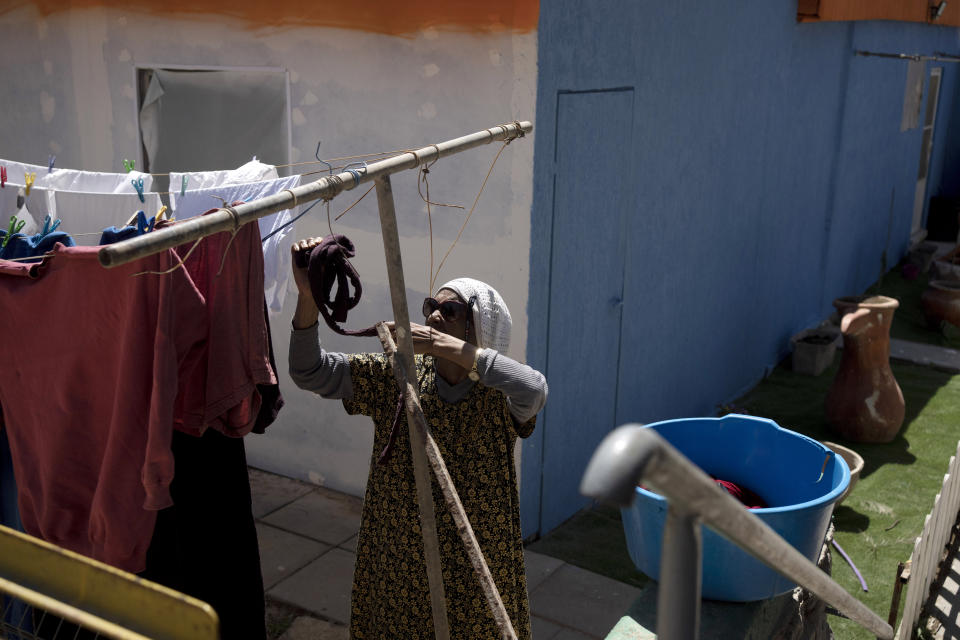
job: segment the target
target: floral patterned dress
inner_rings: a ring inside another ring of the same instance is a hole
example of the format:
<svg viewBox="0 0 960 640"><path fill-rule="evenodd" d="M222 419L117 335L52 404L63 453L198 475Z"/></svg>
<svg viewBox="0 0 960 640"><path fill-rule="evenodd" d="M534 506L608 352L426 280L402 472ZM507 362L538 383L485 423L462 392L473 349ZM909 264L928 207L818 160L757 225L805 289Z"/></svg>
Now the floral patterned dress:
<svg viewBox="0 0 960 640"><path fill-rule="evenodd" d="M351 638L434 639L431 609L406 416L402 420L390 459L382 466L376 461L389 440L398 392L392 371L383 354L359 354L349 356L353 398L343 401L348 413L369 415L375 422L375 437L357 549L357 558L352 593ZM417 355L416 363L422 409L455 485L518 637L528 640L531 636L513 448L517 438L531 435L536 418L516 426L503 393L478 382L460 402L448 403L438 397L433 357ZM458 640L499 638L497 628L435 479L431 474L450 636Z"/></svg>

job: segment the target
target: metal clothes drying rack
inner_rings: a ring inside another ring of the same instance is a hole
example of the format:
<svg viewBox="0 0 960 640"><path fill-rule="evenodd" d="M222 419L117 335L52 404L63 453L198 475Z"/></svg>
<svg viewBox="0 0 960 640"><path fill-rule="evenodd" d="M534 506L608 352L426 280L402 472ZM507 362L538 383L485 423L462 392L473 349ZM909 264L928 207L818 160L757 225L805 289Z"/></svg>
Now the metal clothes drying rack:
<svg viewBox="0 0 960 640"><path fill-rule="evenodd" d="M381 324L378 330L385 351L393 364L393 370L399 386L406 391L406 406L435 633L437 640L446 640L450 638L428 464L435 475L502 638L515 640L517 636L438 448L429 431L419 401L418 388L409 382L416 380L414 355L398 232L390 175L495 141L509 142L533 130L532 122L515 121L374 162L362 169L348 170L271 196L232 207L226 207L205 216L186 220L170 227L104 247L98 254L102 266L110 268L223 231L235 231L245 224L270 214L319 199L331 200L340 193L375 180L383 241L398 341L398 347Z"/></svg>
<svg viewBox="0 0 960 640"><path fill-rule="evenodd" d="M219 621L216 613L209 604L100 562L0 525L0 637L15 640L95 636L120 640L217 640L219 636Z"/></svg>

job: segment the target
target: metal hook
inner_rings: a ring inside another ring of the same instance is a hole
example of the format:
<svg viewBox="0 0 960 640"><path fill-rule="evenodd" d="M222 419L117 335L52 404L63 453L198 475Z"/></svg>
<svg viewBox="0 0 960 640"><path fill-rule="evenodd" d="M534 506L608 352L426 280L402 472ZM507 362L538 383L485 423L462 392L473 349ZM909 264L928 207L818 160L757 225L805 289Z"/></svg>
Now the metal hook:
<svg viewBox="0 0 960 640"><path fill-rule="evenodd" d="M333 174L333 169L332 164L327 161L320 158L319 155L319 151L322 141L318 141L317 147L315 153L315 157L317 161L327 166L329 175L332 176Z"/></svg>

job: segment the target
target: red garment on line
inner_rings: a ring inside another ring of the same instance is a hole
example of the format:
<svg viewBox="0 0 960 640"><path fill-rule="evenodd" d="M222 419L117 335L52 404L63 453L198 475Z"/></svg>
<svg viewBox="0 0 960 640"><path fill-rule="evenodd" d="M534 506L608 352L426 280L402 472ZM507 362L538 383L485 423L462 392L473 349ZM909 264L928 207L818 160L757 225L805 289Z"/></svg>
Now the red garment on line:
<svg viewBox="0 0 960 640"><path fill-rule="evenodd" d="M239 229L234 238L229 231L206 237L185 260L187 270L206 301L207 337L205 354L184 367L175 425L178 430L198 436L211 427L229 436L241 437L253 430L261 405L261 397L256 385L277 385L278 381L270 361L270 339L264 311L264 271L260 232L258 224L247 224ZM181 257L186 256L192 246L192 242L175 249Z"/></svg>
<svg viewBox="0 0 960 640"><path fill-rule="evenodd" d="M132 275L141 271L165 271L178 263L172 250L106 270L97 261L98 247L65 247L59 244L42 266L24 269L22 265L0 261L0 402L13 456L21 516L27 533L131 572L142 572L158 509L170 506L169 484L174 470L170 448L180 365L197 358L207 334L203 296L182 268L165 275Z"/></svg>

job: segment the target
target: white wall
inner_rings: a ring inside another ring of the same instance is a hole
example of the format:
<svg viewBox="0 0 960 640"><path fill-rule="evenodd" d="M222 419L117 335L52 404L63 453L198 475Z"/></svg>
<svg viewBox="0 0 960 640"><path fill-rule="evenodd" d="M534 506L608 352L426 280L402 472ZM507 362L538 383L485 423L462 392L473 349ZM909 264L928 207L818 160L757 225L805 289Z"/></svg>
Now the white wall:
<svg viewBox="0 0 960 640"><path fill-rule="evenodd" d="M536 80L536 33L474 35L431 28L407 38L328 28L304 28L254 32L225 21L148 18L111 9L70 10L43 18L31 7L0 14L0 70L5 81L0 94L0 156L45 165L48 153L57 153L57 166L102 171L122 171L122 159L138 157L134 65L260 66L288 68L291 77L292 161L311 160L319 139L322 158L424 146L507 121L533 118ZM266 435L247 437L249 462L255 466L360 495L365 484L373 432L368 419L347 417L338 401L325 401L294 388L286 376L288 329L294 298L290 296L285 311L273 319L274 342L287 405ZM533 141L530 137L510 145L500 158L469 225L439 277L439 282L465 274L492 283L506 299L515 321L511 355L522 360L526 347L528 272ZM355 329L392 316L375 197L373 192L333 227L356 242L359 254L354 262L364 283L364 298L347 323ZM411 315L415 320L427 288L429 259L426 212L416 190L416 171L393 176ZM471 205L498 147L498 143L443 160L430 170L431 200ZM465 214L457 209L434 208L433 237L437 263L453 241ZM324 347L344 351L380 350L376 339L342 338L322 329ZM329 233L321 204L297 225L298 237ZM335 216L352 202L363 191L343 193L330 207Z"/></svg>

